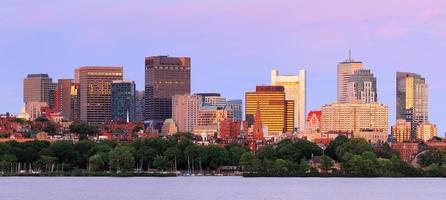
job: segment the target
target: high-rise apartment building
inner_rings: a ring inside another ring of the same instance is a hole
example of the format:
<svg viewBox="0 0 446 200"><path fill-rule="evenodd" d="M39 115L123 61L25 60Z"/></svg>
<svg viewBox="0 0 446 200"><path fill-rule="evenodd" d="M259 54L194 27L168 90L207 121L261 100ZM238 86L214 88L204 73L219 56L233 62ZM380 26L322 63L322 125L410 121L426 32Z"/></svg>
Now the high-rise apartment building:
<svg viewBox="0 0 446 200"><path fill-rule="evenodd" d="M116 80L112 82L112 120L116 121L135 122L135 106L136 102L135 97L136 89L134 81Z"/></svg>
<svg viewBox="0 0 446 200"><path fill-rule="evenodd" d="M384 132L388 132L388 107L382 104L376 103L367 104L361 103L336 103L332 104L323 106L321 111L322 121L321 131L324 133L331 131L350 132L355 133L353 132L371 131L369 130Z"/></svg>
<svg viewBox="0 0 446 200"><path fill-rule="evenodd" d="M238 121L242 121L243 119L243 103L241 99L235 99L233 100L228 100L226 106L229 112L229 115L233 120Z"/></svg>
<svg viewBox="0 0 446 200"><path fill-rule="evenodd" d="M423 77L415 73L397 72L396 79L397 84L396 89L396 119L404 119L412 124L412 129L411 138L415 140L418 125L425 122L428 122L428 85Z"/></svg>
<svg viewBox="0 0 446 200"><path fill-rule="evenodd" d="M54 91L56 90L57 84L53 82L52 78L49 77L48 74L29 74L24 80L23 95L24 93L24 103L26 104L32 102L44 102L48 104L48 106L54 104Z"/></svg>
<svg viewBox="0 0 446 200"><path fill-rule="evenodd" d="M191 88L191 59L188 57L179 57L157 56L152 57L146 57L145 62L145 119L149 121L159 130L165 119L171 118L172 114L172 96L177 95L190 94Z"/></svg>
<svg viewBox="0 0 446 200"><path fill-rule="evenodd" d="M378 101L377 88L377 86L376 79L371 71L367 69L359 69L361 70L356 70L350 78L348 85L348 91L350 92L348 102L350 103L356 101L363 103L373 103Z"/></svg>
<svg viewBox="0 0 446 200"><path fill-rule="evenodd" d="M285 90L283 86L257 86L255 92L245 92L245 111L246 119L251 127L254 123L254 118L256 114L257 106L258 106L261 114L261 118L262 124L268 128L268 132L272 134L278 134L286 132L293 132L294 128L294 100L286 100Z"/></svg>
<svg viewBox="0 0 446 200"><path fill-rule="evenodd" d="M299 75L279 75L279 73L276 69L271 71L271 86L283 86L285 91L286 99L290 101L294 101L294 126L293 124L295 130L299 130L299 129L303 130L305 126L306 108L306 71L302 69L303 70L299 70Z"/></svg>
<svg viewBox="0 0 446 200"><path fill-rule="evenodd" d="M109 123L112 118L112 82L116 80L123 80L123 68L121 67L88 66L84 67L76 69L76 75L79 81L80 87L80 119L91 124L98 124Z"/></svg>
<svg viewBox="0 0 446 200"><path fill-rule="evenodd" d="M338 64L337 69L337 102L340 103L348 103L349 98L349 94L353 93L349 91L349 82L352 76L355 72L355 71L359 70L363 68L363 63L359 61L352 60L351 57L345 61Z"/></svg>
<svg viewBox="0 0 446 200"><path fill-rule="evenodd" d="M174 95L172 99L172 118L176 124L179 132L190 132L192 133L194 129L198 122L198 112L201 108L202 101L202 97L197 95L190 95L184 94L186 95Z"/></svg>

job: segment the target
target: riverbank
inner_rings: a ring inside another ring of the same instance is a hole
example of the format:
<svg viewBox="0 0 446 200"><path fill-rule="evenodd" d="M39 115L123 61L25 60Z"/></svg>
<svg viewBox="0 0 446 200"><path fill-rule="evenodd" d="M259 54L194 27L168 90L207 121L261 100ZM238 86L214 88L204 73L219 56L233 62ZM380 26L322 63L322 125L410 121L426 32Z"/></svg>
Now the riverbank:
<svg viewBox="0 0 446 200"><path fill-rule="evenodd" d="M42 173L12 173L0 174L0 176L5 177L175 177L179 176L177 174L172 172L148 173L129 173L125 172L121 173L117 173L95 172L78 172L75 171L71 172L64 172Z"/></svg>

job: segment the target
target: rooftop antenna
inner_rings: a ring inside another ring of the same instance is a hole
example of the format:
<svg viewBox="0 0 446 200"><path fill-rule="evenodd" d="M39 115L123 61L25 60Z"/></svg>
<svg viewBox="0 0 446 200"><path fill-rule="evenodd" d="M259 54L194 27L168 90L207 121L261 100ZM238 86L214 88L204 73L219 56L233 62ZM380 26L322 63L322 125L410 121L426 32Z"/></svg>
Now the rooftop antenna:
<svg viewBox="0 0 446 200"><path fill-rule="evenodd" d="M352 61L351 53L351 49L349 49L349 61Z"/></svg>

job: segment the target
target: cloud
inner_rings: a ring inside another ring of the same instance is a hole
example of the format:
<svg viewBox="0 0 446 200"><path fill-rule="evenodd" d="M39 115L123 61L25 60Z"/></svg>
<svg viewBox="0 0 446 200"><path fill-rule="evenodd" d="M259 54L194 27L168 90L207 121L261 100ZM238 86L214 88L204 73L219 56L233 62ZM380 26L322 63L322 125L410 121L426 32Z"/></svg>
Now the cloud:
<svg viewBox="0 0 446 200"><path fill-rule="evenodd" d="M405 35L409 34L409 28L405 26L402 23L398 22L390 22L384 25L380 27L379 26L377 32L378 36L385 38L397 38L407 36Z"/></svg>

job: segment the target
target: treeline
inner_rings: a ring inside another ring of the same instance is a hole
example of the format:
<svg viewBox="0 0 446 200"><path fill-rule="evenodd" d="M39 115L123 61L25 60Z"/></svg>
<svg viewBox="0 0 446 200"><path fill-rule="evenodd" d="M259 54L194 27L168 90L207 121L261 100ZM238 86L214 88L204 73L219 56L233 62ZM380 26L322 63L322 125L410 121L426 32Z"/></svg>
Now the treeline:
<svg viewBox="0 0 446 200"><path fill-rule="evenodd" d="M112 141L104 141L98 142L83 140L75 143L68 141L59 141L51 143L44 141L35 141L23 143L9 142L0 144L0 170L3 174L32 173L79 172L96 174L117 172L124 173L143 173L149 171L188 171L192 173L214 173L223 166L235 166L244 172L246 176L315 176L390 177L446 176L446 158L445 153L437 150L428 150L419 156L420 169L400 160L397 153L393 152L386 143L379 148L374 148L364 140L356 138L350 139L341 136L332 141L324 151L316 144L303 140L294 141L287 139L273 146L269 145L262 147L254 154L238 144L222 145L197 145L193 143L192 135L184 133L167 138L153 138L141 140L139 139L127 144L118 144Z"/></svg>
<svg viewBox="0 0 446 200"><path fill-rule="evenodd" d="M425 154L420 155L418 162L422 168L417 168L406 162L400 160L399 155L390 148L388 144L384 144L379 148L373 148L366 140L358 138L347 139L346 137L340 136L330 143L324 152L315 144L304 141L293 142L290 140L281 141L275 148L268 146L263 147L254 155L244 155L240 163L246 168L246 176L334 176L357 177L395 177L446 176L446 157L445 153L434 149L427 150ZM320 156L316 162L310 158L314 156Z"/></svg>
<svg viewBox="0 0 446 200"><path fill-rule="evenodd" d="M200 169L207 171L217 170L220 166L229 165L238 165L242 155L249 150L236 144L223 147L215 145L202 146L193 144L191 134L178 134L169 138L153 138L141 140L137 140L128 144L118 144L112 141L106 141L96 142L88 140L82 140L75 143L68 141L57 141L52 143L45 141L35 141L23 143L14 142L0 143L0 171L4 173L16 173L20 171L32 172L30 171L49 172L81 170L91 172L101 172L105 171L114 172L141 172L149 170L169 171L178 170L189 170L192 172L198 173Z"/></svg>

